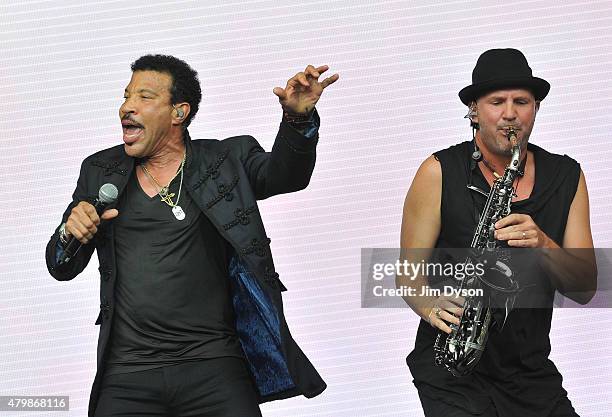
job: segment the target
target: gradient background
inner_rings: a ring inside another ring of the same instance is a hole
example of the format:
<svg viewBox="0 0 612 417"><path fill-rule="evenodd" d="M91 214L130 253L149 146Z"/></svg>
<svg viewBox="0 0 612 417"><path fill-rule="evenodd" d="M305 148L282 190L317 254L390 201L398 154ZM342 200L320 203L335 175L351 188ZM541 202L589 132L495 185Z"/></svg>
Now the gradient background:
<svg viewBox="0 0 612 417"><path fill-rule="evenodd" d="M515 47L524 51L536 75L547 79L553 86L539 113L531 141L553 152L569 154L582 164L590 192L592 233L597 247L612 247L610 141L612 105L612 4L608 1L431 2L385 1L227 1L212 6L196 1L2 1L0 11L0 395L70 395L71 412L46 414L84 416L95 370L99 281L95 256L86 271L72 282L58 283L45 270L44 248L74 190L81 160L97 150L121 143L121 129L117 113L130 73L129 64L144 53L170 53L187 61L199 72L205 98L190 130L193 138L218 138L251 133L270 150L282 112L272 90L308 64L328 64L342 79L326 91L318 107L322 120L318 165L307 190L260 203L279 273L289 289L284 295L286 315L294 336L330 386L316 399L297 398L263 405L263 416L423 416L404 358L413 346L418 319L410 310L360 309L360 247L398 247L403 200L419 163L434 151L471 137L457 92L468 83L478 55L488 48ZM612 320L607 309L555 310L551 356L563 374L565 386L580 416L609 416L612 409Z"/></svg>

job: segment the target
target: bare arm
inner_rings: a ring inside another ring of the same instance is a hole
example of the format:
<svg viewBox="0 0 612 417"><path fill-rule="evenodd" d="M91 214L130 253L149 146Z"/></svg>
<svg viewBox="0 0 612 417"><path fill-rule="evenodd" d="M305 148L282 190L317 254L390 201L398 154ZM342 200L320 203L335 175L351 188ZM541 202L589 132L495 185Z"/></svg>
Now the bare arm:
<svg viewBox="0 0 612 417"><path fill-rule="evenodd" d="M588 192L584 175L581 171L578 187L570 208L565 232L562 245L563 249L550 250L544 251L545 255L543 261L544 266L552 272L550 276L554 286L564 295L581 304L586 304L594 296L597 285L597 268L593 246L590 224ZM559 248L552 240L548 247Z"/></svg>
<svg viewBox="0 0 612 417"><path fill-rule="evenodd" d="M402 261L418 263L421 259L410 259L415 256L414 251L407 251L404 249L420 249L419 255L429 256L432 252L425 253L422 249L433 249L437 241L441 227L441 211L442 175L440 163L431 155L420 166L405 199L402 222L401 235ZM432 325L449 333L450 329L444 320L459 324L459 319L453 315L459 313L460 309L449 301L439 299L435 297L417 296L407 296L403 299L417 314ZM416 288L416 294L420 293L420 288L429 284L427 278L422 276L417 276L414 280L398 275L396 279L396 285ZM432 313L433 309L444 307L439 317ZM440 304L442 301L445 305Z"/></svg>
<svg viewBox="0 0 612 417"><path fill-rule="evenodd" d="M565 231L561 247L538 228L529 215L513 214L501 220L496 224L496 237L501 240L507 240L510 246L542 248L551 250L543 250L542 265L548 271L552 283L559 292L582 305L588 303L595 293L597 285L597 269L590 226L588 193L584 176L581 170L577 189L570 207ZM521 235L527 236L522 240Z"/></svg>

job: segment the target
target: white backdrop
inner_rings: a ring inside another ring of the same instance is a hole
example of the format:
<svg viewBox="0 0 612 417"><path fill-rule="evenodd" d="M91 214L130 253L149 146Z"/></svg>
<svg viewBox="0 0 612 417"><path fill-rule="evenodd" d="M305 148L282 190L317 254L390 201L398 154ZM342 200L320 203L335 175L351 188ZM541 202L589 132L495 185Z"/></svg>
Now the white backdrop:
<svg viewBox="0 0 612 417"><path fill-rule="evenodd" d="M471 137L457 92L470 82L471 71L481 51L497 47L515 47L524 51L535 73L553 85L539 112L531 141L553 152L569 154L581 163L589 186L593 234L597 247L612 246L609 196L612 191L610 136L612 105L612 5L610 1L426 2L394 1L230 1L214 3L191 1L25 1L2 1L0 12L0 395L70 395L71 411L49 415L84 416L95 367L99 281L95 256L86 271L72 282L58 283L45 271L44 248L72 193L82 159L95 151L121 143L121 130L117 111L130 76L129 63L145 53L175 54L198 70L205 96L190 130L193 138L217 138L251 133L269 150L282 114L272 89L309 64L329 64L342 78L326 91L318 107L322 120L318 162L311 185L303 192L269 199L261 204L278 270L289 291L284 294L287 318L295 337L330 386L316 399L295 398L262 406L265 417L308 416L423 416L405 359L413 344L418 320L410 310L360 309L360 247L398 247L403 199L419 163L432 152ZM566 388L580 416L610 416L612 383L612 323L608 310L555 310L551 355L563 375Z"/></svg>

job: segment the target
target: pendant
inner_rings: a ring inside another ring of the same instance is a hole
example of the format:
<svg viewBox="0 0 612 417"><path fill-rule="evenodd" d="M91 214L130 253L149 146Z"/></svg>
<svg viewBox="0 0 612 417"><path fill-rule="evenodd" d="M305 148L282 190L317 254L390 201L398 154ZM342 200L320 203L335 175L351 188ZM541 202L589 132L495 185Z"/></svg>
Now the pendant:
<svg viewBox="0 0 612 417"><path fill-rule="evenodd" d="M185 219L185 213L181 207L177 205L172 208L172 211L177 220L181 220Z"/></svg>

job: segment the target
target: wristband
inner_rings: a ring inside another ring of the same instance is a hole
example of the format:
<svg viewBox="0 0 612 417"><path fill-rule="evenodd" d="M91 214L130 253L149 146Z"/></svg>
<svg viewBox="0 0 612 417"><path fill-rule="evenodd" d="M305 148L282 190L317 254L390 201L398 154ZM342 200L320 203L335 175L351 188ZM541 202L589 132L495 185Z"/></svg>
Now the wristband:
<svg viewBox="0 0 612 417"><path fill-rule="evenodd" d="M283 119L287 122L293 124L302 124L309 123L312 119L312 115L314 111L314 107L313 110L303 114L293 113L288 112L283 110Z"/></svg>

